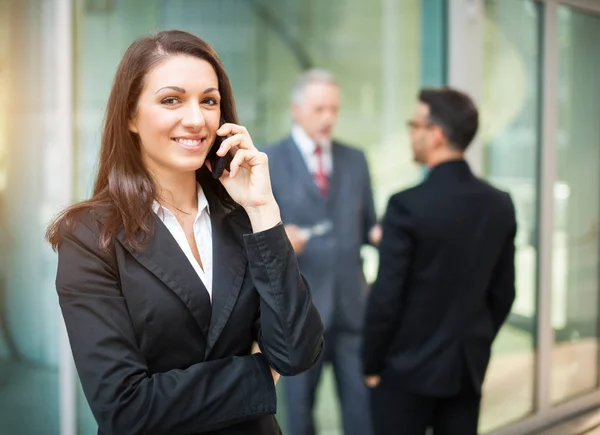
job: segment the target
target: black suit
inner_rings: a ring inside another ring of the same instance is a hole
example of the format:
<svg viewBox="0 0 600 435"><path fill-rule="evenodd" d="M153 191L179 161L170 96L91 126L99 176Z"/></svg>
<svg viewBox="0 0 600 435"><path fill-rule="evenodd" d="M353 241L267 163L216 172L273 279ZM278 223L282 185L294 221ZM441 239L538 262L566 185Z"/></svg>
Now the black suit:
<svg viewBox="0 0 600 435"><path fill-rule="evenodd" d="M395 195L390 199L383 224L379 271L369 299L364 329L363 368L365 374L379 374L383 377L380 386L372 390L373 419L378 433L424 434L424 425L433 424L437 434L476 434L481 388L489 360L492 342L509 312L515 296L514 275L514 242L516 224L514 208L510 196L474 176L464 160L446 162L432 168L429 175L420 185ZM396 421L405 429L401 433L394 429Z"/></svg>
<svg viewBox="0 0 600 435"><path fill-rule="evenodd" d="M62 230L57 279L57 289L77 368L85 394L99 426L99 433L112 435L157 434L173 435L198 433L275 435L281 433L273 415L276 410L276 396L269 364L283 375L295 375L317 364L323 344L321 320L311 301L310 293L298 270L296 259L282 225L252 235L247 216L241 208L229 211L207 190L211 214L214 260L214 278L212 304L206 289L181 249L162 222L154 215L154 234L147 247L139 253L128 246L121 232L108 257L99 253L98 245L99 221L89 213L80 214L72 231ZM253 339L258 341L264 354L249 355Z"/></svg>

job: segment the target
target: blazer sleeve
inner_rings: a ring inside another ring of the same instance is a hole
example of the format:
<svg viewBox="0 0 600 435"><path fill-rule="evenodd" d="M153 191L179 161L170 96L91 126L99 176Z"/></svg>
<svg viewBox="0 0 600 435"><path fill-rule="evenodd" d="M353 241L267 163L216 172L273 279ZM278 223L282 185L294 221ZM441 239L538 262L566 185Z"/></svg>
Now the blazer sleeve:
<svg viewBox="0 0 600 435"><path fill-rule="evenodd" d="M318 361L323 351L323 326L320 316L313 304L307 282L300 273L293 249L288 239L283 225L280 224L268 230L244 236L250 271L254 284L260 296L260 321L259 344L270 365L281 375L290 376L298 374L312 368Z"/></svg>
<svg viewBox="0 0 600 435"><path fill-rule="evenodd" d="M494 329L496 335L509 314L516 295L515 282L515 240L517 228L514 207L512 200L507 194L507 199L510 209L510 228L507 236L502 248L490 282L490 286L488 290L488 305L491 313Z"/></svg>
<svg viewBox="0 0 600 435"><path fill-rule="evenodd" d="M412 224L410 214L397 195L390 199L382 224L383 230L382 240L379 246L379 265L377 278L371 289L367 305L363 333L363 347L362 351L363 371L364 375L375 375L380 374L384 367L385 359L399 322L406 291L405 283L413 251L413 241L411 235Z"/></svg>
<svg viewBox="0 0 600 435"><path fill-rule="evenodd" d="M259 354L201 362L184 369L172 370L162 373L150 373L136 341L136 337L113 262L99 254L97 232L92 231L85 223L77 222L72 230L62 229L58 260L57 287L60 305L67 329L76 366L87 399L101 431L113 435L170 435L195 433L226 427L234 423L274 413L276 409L276 398L273 380L265 357Z"/></svg>

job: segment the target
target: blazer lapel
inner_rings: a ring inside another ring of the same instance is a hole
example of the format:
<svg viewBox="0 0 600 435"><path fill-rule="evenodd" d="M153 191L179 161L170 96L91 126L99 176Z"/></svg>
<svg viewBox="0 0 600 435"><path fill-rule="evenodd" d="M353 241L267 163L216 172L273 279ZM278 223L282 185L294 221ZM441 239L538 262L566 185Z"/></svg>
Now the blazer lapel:
<svg viewBox="0 0 600 435"><path fill-rule="evenodd" d="M291 136L286 144L288 149L285 154L288 159L288 164L291 170L291 179L296 180L303 186L309 197L318 202L323 202L324 199L319 190L307 166L303 156L298 147L294 142Z"/></svg>
<svg viewBox="0 0 600 435"><path fill-rule="evenodd" d="M154 220L154 234L145 249L138 251L133 249L126 243L123 229L117 236L118 240L139 263L151 272L158 278L180 298L195 319L203 333L207 338L211 315L211 303L207 290L182 250L162 221L153 212Z"/></svg>
<svg viewBox="0 0 600 435"><path fill-rule="evenodd" d="M241 207L228 212L224 209L215 194L205 188L205 194L208 200L211 214L213 250L213 278L212 301L212 313L205 355L207 357L221 334L237 301L245 274L247 262L243 242L241 238L242 234L249 231L247 227L237 227L237 216L241 219L243 211Z"/></svg>

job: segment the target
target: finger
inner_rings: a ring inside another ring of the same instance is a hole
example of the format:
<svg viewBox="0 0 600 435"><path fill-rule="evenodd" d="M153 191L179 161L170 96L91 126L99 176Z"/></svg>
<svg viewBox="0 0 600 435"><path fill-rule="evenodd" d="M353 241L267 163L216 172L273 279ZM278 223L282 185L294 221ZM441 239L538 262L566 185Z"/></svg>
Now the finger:
<svg viewBox="0 0 600 435"><path fill-rule="evenodd" d="M369 376L365 378L365 383L366 381L367 386L371 387L375 386L376 382L376 377L373 376Z"/></svg>
<svg viewBox="0 0 600 435"><path fill-rule="evenodd" d="M217 134L221 136L224 136L238 134L248 134L248 133L247 129L243 126L237 124L231 123L225 123L217 130Z"/></svg>
<svg viewBox="0 0 600 435"><path fill-rule="evenodd" d="M239 169L239 167L245 164L252 166L267 162L267 155L257 150L251 150L239 149L236 153L230 165L230 176L231 178L235 177Z"/></svg>
<svg viewBox="0 0 600 435"><path fill-rule="evenodd" d="M232 160L230 164L230 169L229 176L230 178L234 178L239 170L239 167L244 163L247 158L247 154L250 152L246 150L239 149L236 153Z"/></svg>
<svg viewBox="0 0 600 435"><path fill-rule="evenodd" d="M227 136L241 134L247 139L242 144L241 148L248 149L256 149L253 144L251 137L246 127L231 123L223 124L217 131L218 136Z"/></svg>
<svg viewBox="0 0 600 435"><path fill-rule="evenodd" d="M241 134L236 134L229 137L224 140L217 151L217 155L222 156L226 155L229 151L233 149L232 155L236 153L234 147L244 148L240 144L245 140L245 136Z"/></svg>

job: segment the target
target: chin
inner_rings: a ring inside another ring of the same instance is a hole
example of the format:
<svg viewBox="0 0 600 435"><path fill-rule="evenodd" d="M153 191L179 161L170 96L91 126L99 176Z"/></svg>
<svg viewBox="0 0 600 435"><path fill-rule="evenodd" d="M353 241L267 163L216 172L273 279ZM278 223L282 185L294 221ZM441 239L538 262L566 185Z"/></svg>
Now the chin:
<svg viewBox="0 0 600 435"><path fill-rule="evenodd" d="M192 172L197 170L204 166L205 160L204 155L202 158L190 159L186 159L186 161L182 161L174 162L173 169L183 173Z"/></svg>

